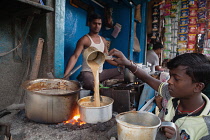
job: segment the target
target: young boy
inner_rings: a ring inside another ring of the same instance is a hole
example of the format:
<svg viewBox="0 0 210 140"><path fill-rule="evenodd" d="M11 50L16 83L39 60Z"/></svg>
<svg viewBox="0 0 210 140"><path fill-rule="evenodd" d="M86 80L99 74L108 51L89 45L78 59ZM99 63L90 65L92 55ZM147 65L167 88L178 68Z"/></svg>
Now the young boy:
<svg viewBox="0 0 210 140"><path fill-rule="evenodd" d="M110 55L117 57L113 59L119 65L127 67L132 72L140 79L148 84L157 91L158 91L161 96L163 96L163 103L162 101L163 108L161 112L161 119L165 121L170 121L175 123L178 129L177 130L177 140L210 140L210 103L208 97L201 92L207 87L210 82L210 60L202 54L192 53L187 53L176 57L168 62L167 66L170 71L170 78L167 83L162 83L158 80L149 75L139 68L131 61L128 60L123 54L123 53L115 49L114 49L109 52L109 56ZM163 130L166 137L171 139L175 134L175 130L169 127L165 127Z"/></svg>

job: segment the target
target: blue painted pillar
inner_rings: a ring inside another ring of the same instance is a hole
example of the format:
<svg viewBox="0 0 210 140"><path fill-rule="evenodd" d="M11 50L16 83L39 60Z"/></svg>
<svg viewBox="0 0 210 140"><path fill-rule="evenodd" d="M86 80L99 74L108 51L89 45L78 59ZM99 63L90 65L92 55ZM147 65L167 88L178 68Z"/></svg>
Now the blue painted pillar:
<svg viewBox="0 0 210 140"><path fill-rule="evenodd" d="M130 22L131 20L130 33L130 42L129 55L129 59L132 60L133 60L133 53L134 39L134 18L135 8L133 7L131 7L131 18Z"/></svg>
<svg viewBox="0 0 210 140"><path fill-rule="evenodd" d="M140 24L140 38L139 36L140 40L140 44L141 50L139 56L139 62L143 62L144 64L145 60L145 56L146 58L145 54L147 46L146 47L147 32L146 34L147 30L146 32L147 26L147 3L148 5L147 1L143 1L141 4L141 14L142 20Z"/></svg>
<svg viewBox="0 0 210 140"><path fill-rule="evenodd" d="M56 0L55 3L55 43L54 66L54 74L56 78L62 78L64 73L64 41L65 23L65 5L66 1L62 0Z"/></svg>

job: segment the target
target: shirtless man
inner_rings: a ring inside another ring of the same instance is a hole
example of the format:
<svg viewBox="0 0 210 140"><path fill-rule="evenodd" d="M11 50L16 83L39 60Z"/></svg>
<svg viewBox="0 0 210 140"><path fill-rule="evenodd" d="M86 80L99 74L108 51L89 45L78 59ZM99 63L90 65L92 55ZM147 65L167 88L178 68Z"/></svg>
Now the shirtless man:
<svg viewBox="0 0 210 140"><path fill-rule="evenodd" d="M66 68L64 76L65 76L72 70L76 63L81 53L83 54L84 50L89 47L94 47L98 49L100 51L104 53L108 54L107 42L104 37L100 36L99 33L101 29L102 25L102 19L100 15L96 14L92 14L88 19L88 25L90 30L89 33L80 38L77 43L76 48L73 55L70 58ZM92 71L83 58L82 70L77 78L77 79L82 82L83 86L83 88L89 90L93 90L94 85L94 81ZM113 78L122 79L123 77L123 75L121 73L117 68L113 69L107 69L103 70L103 66L102 65L99 69L99 78L100 82L104 81L105 80ZM117 66L117 65L114 61L105 60L112 65Z"/></svg>

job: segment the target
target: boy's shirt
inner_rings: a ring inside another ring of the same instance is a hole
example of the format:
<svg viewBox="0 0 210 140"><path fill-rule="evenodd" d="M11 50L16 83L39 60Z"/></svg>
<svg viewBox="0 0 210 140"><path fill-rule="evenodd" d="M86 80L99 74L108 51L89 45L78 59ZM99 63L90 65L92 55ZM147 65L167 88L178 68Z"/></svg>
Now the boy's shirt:
<svg viewBox="0 0 210 140"><path fill-rule="evenodd" d="M202 96L203 98L206 102L205 108L203 110L198 116L187 116L180 118L178 118L175 122L176 125L178 126L180 135L182 140L199 140L206 135L207 139L210 139L209 133L210 129L210 128L206 127L210 125L210 117L209 113L210 109L210 102L208 97L202 93ZM158 91L161 96L163 96L163 103L162 101L163 108L160 114L160 117L166 121L172 121L175 115L176 108L174 108L174 103L176 100L177 104L176 102L177 106L179 102L180 101L175 98L171 97L169 92L168 89L168 84L166 83L161 83L159 87Z"/></svg>

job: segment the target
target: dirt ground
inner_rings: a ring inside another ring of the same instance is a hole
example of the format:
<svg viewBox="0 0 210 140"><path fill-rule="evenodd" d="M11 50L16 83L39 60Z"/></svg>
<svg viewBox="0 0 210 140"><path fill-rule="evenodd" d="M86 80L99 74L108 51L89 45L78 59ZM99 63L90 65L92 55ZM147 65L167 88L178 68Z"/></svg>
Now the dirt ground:
<svg viewBox="0 0 210 140"><path fill-rule="evenodd" d="M13 111L9 114L1 118L0 121L1 124L9 124L11 128L10 127L10 131L12 138L12 140L116 140L117 138L117 133L116 122L114 117L109 121L107 123L103 123L92 125L88 125L81 127L72 127L72 125L64 125L63 123L59 124L42 124L31 121L26 118L24 110L19 110L21 111ZM1 136L0 139L1 140Z"/></svg>

